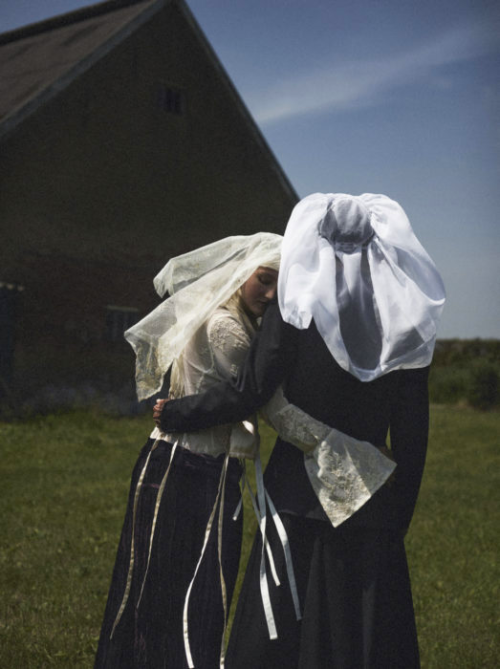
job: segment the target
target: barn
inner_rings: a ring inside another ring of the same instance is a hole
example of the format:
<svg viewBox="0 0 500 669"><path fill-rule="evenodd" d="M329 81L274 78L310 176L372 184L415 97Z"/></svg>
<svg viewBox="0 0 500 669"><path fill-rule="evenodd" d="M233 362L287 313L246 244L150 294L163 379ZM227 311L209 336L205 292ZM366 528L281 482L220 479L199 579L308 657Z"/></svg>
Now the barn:
<svg viewBox="0 0 500 669"><path fill-rule="evenodd" d="M169 258L227 235L265 231L281 232L298 197L184 0L110 0L0 35L0 206L1 218L0 277L0 394L4 401L47 395L63 398L78 392L117 392L132 385L134 355L123 339L123 331L158 303L151 280Z"/></svg>

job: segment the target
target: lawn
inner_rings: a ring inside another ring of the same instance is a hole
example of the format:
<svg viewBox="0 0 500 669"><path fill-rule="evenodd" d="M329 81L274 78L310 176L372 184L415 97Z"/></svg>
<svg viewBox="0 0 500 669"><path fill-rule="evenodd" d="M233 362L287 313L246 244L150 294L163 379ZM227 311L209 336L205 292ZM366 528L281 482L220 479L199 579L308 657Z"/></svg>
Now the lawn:
<svg viewBox="0 0 500 669"><path fill-rule="evenodd" d="M0 423L2 497L0 501L0 669L62 668L91 667L125 505L131 468L150 428L149 418L113 418L91 412L46 416L23 423ZM431 433L427 468L417 512L407 539L422 657L423 669L496 668L500 649L498 624L499 578L497 561L498 545L498 491L500 487L497 451L500 432L500 412L483 413L461 408L432 406ZM246 512L245 559L255 530L251 512ZM264 431L264 449L269 450L273 440L272 431Z"/></svg>

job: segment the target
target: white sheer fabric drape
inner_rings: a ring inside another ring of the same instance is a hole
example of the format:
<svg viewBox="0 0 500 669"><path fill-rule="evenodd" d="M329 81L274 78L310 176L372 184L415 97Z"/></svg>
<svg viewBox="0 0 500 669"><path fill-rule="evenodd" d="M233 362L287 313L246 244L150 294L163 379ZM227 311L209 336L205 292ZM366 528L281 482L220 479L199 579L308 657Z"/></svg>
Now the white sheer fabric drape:
<svg viewBox="0 0 500 669"><path fill-rule="evenodd" d="M145 399L161 389L165 374L173 363L180 355L197 330L218 308L226 303L259 266L279 269L282 236L270 233L258 233L248 236L235 236L226 238L172 259L167 264L154 279L155 288L161 297L167 293L171 296L124 334L136 353L136 383L138 399Z"/></svg>
<svg viewBox="0 0 500 669"><path fill-rule="evenodd" d="M284 236L278 291L280 310L285 321L300 329L306 329L313 319L332 355L341 367L363 381L369 381L394 369L423 367L431 362L439 322L445 299L444 285L435 265L414 234L406 214L398 203L384 195L368 194L358 196L316 193L305 198L294 208Z"/></svg>

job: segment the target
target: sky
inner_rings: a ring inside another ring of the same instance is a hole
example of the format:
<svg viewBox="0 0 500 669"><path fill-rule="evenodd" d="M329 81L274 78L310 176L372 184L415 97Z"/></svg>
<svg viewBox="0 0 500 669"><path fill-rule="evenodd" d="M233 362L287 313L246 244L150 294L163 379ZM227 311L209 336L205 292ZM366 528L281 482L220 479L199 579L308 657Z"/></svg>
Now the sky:
<svg viewBox="0 0 500 669"><path fill-rule="evenodd" d="M300 198L313 192L384 193L399 202L407 212L414 231L440 269L448 292L439 338L500 338L500 3L496 0L187 0L192 11ZM0 0L0 33L93 3L80 0Z"/></svg>

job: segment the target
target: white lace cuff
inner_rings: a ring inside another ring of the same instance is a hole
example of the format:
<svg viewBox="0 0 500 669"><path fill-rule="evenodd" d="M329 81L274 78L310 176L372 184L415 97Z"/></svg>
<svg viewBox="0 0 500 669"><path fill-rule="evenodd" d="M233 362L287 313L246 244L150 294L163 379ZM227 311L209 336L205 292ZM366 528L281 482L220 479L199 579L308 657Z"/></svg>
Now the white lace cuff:
<svg viewBox="0 0 500 669"><path fill-rule="evenodd" d="M320 421L315 419L295 405L289 403L284 396L282 388L279 387L270 401L260 411L261 416L278 432L280 438L292 444L306 453L317 447L318 443L327 438L331 428Z"/></svg>
<svg viewBox="0 0 500 669"><path fill-rule="evenodd" d="M312 486L322 506L334 527L338 526L356 512L387 480L396 467L395 463L384 455L370 443L357 440L333 428L326 438L319 443L310 453L305 454L305 467Z"/></svg>

